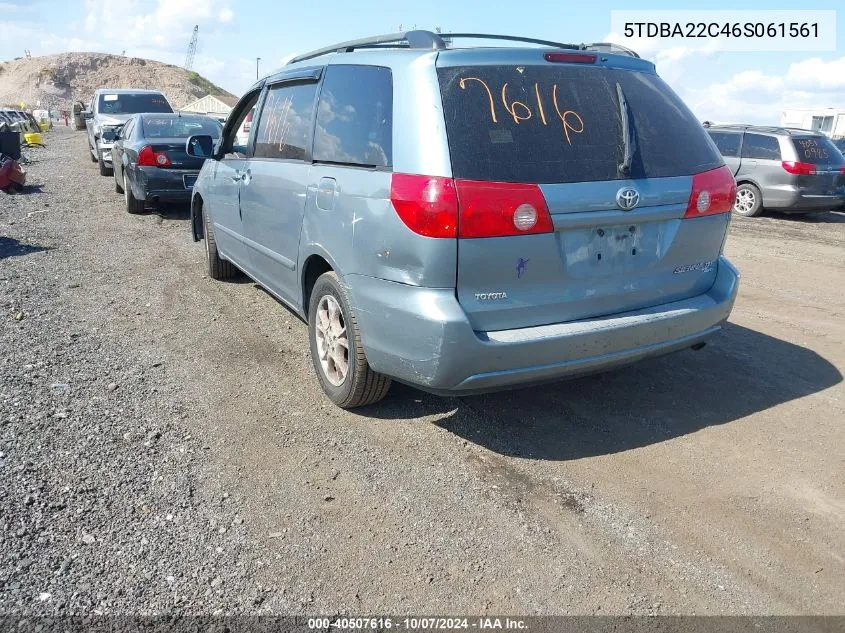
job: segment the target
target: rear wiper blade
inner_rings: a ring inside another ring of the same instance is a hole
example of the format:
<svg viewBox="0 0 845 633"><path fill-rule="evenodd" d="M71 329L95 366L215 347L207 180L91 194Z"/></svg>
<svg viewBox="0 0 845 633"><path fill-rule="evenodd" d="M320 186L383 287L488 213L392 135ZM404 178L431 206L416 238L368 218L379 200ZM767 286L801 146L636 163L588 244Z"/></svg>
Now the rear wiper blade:
<svg viewBox="0 0 845 633"><path fill-rule="evenodd" d="M621 85L617 81L616 86L622 124L622 129L624 148L623 162L618 165L618 170L620 174L626 175L630 173L634 152L634 140L633 135L634 129L631 120L631 113Z"/></svg>

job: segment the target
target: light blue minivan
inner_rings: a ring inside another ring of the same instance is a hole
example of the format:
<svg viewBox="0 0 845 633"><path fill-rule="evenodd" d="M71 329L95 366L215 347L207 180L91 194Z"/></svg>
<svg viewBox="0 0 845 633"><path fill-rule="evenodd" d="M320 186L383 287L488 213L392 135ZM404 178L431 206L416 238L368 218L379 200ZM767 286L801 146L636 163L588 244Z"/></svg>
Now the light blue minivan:
<svg viewBox="0 0 845 633"><path fill-rule="evenodd" d="M209 276L222 280L243 271L308 322L312 358L320 384L333 403L349 409L383 399L393 379L439 394L461 395L539 383L602 370L676 350L699 347L728 318L736 296L739 274L722 254L737 185L716 148L690 111L656 74L654 66L631 51L607 44L575 45L504 36L413 31L342 43L300 56L278 72L256 83L233 109L218 143L198 135L187 140L187 152L207 159L194 188L191 211L194 240L205 239ZM238 144L238 130L250 113L254 115L247 144ZM460 48L456 42L479 37L492 46Z"/></svg>

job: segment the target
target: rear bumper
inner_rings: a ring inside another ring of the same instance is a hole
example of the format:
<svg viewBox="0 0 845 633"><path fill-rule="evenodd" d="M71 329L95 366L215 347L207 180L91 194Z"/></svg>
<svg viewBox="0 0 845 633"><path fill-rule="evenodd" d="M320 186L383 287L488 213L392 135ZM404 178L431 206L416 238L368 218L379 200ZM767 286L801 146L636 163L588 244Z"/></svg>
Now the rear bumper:
<svg viewBox="0 0 845 633"><path fill-rule="evenodd" d="M151 202L190 203L192 193L192 189L185 189L183 176L198 176L199 170L166 169L142 166L137 169L137 183L138 189L142 190L144 200ZM137 192L132 189L136 196L142 192Z"/></svg>
<svg viewBox="0 0 845 633"><path fill-rule="evenodd" d="M836 210L845 206L845 193L833 195L817 195L808 193L793 186L776 187L771 191L764 191L764 208L786 212L802 212L826 210Z"/></svg>
<svg viewBox="0 0 845 633"><path fill-rule="evenodd" d="M345 278L352 297L368 361L375 370L428 391L450 395L464 395L527 385L602 371L646 358L686 348L699 342L718 330L731 312L738 288L739 273L725 258L720 258L715 284L707 293L689 299L616 315L572 322L493 332L474 332L451 289L426 289L353 274Z"/></svg>

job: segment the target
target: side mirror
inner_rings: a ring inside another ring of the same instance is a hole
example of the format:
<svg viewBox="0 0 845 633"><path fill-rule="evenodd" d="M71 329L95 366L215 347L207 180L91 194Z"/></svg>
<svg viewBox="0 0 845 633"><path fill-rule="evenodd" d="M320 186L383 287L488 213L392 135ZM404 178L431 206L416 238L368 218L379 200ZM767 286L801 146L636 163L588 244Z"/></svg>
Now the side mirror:
<svg viewBox="0 0 845 633"><path fill-rule="evenodd" d="M190 156L201 158L212 158L214 155L214 139L209 135L196 135L189 137L186 143L186 153Z"/></svg>
<svg viewBox="0 0 845 633"><path fill-rule="evenodd" d="M89 120L93 118L93 113L88 111L83 111L82 114L82 118L86 120Z"/></svg>

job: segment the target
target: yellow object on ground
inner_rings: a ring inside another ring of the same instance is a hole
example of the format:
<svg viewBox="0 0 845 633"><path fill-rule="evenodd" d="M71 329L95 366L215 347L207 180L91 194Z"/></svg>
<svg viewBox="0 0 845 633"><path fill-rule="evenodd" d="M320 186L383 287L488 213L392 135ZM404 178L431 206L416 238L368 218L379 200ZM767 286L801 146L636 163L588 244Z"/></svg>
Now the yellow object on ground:
<svg viewBox="0 0 845 633"><path fill-rule="evenodd" d="M50 128L50 122L40 121L39 123L39 127L42 133L43 132L47 132Z"/></svg>
<svg viewBox="0 0 845 633"><path fill-rule="evenodd" d="M26 143L30 144L39 145L43 144L42 142L42 138L40 133L25 133L24 136Z"/></svg>

